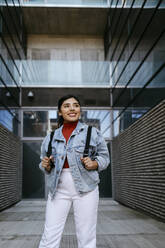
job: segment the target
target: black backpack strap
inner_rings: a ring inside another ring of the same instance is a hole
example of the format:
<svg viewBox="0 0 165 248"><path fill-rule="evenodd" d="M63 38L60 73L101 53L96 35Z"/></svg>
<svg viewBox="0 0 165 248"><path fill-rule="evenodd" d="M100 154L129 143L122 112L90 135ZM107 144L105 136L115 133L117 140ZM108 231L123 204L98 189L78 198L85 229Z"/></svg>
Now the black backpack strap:
<svg viewBox="0 0 165 248"><path fill-rule="evenodd" d="M89 145L91 136L92 126L88 126L87 134L86 143L84 151L83 157L88 157L89 153Z"/></svg>
<svg viewBox="0 0 165 248"><path fill-rule="evenodd" d="M52 145L51 145L54 134L55 131L52 131L50 135L50 139L48 147L47 156L48 157L50 157L52 153Z"/></svg>

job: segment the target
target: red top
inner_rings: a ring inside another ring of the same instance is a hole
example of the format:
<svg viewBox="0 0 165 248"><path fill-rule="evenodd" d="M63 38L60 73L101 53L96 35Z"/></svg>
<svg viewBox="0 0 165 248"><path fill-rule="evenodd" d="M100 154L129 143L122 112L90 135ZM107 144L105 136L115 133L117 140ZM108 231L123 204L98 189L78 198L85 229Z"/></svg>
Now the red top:
<svg viewBox="0 0 165 248"><path fill-rule="evenodd" d="M76 128L78 121L74 122L66 123L64 123L62 131L64 137L66 141L67 144L69 138L71 135L74 129ZM67 157L66 157L63 168L69 168L69 163L68 165Z"/></svg>

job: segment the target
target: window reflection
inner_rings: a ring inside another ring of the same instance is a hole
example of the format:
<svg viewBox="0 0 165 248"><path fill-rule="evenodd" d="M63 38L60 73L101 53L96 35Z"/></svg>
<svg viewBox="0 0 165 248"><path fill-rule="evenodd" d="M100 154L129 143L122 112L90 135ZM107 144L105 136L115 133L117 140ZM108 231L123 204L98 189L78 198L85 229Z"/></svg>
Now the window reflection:
<svg viewBox="0 0 165 248"><path fill-rule="evenodd" d="M39 137L46 136L47 131L48 127L48 111L25 111L23 117L23 136L28 137Z"/></svg>
<svg viewBox="0 0 165 248"><path fill-rule="evenodd" d="M94 126L100 130L102 134L105 138L109 138L110 136L110 111L106 110L86 110L88 111L83 111L82 116L82 121L90 125Z"/></svg>
<svg viewBox="0 0 165 248"><path fill-rule="evenodd" d="M23 136L26 137L42 137L46 136L47 132L54 130L58 127L58 121L57 110L52 110L48 111L24 111L23 118ZM104 137L109 139L110 135L110 111L108 110L83 110L81 116L81 121L90 125L94 126L100 130Z"/></svg>
<svg viewBox="0 0 165 248"><path fill-rule="evenodd" d="M14 110L11 110L11 114L9 111L5 110L0 110L0 124L1 124L5 127L10 131L17 135L18 135L18 124L19 126L17 119L18 121L18 111ZM12 114L13 112L13 116Z"/></svg>
<svg viewBox="0 0 165 248"><path fill-rule="evenodd" d="M15 106L19 107L20 85L19 85L21 77L21 60L25 58L25 54L22 48L26 46L26 41L24 31L24 26L22 20L22 10L19 6L15 7L15 4L20 4L19 0L12 0L3 1L5 0L0 0L1 11L0 18L0 35L1 33L0 42L0 56L1 54L0 63L0 86L2 86L0 89L0 108L1 106L0 115L0 123L9 130L18 136L18 128L19 124L18 115L18 110L11 110L11 106L12 108ZM6 87L10 85L10 88Z"/></svg>
<svg viewBox="0 0 165 248"><path fill-rule="evenodd" d="M115 110L113 111L114 129L114 136L116 136L121 132L127 128L137 120L145 113L146 113L148 109L136 109L132 110L127 110L122 114L120 115L121 110Z"/></svg>

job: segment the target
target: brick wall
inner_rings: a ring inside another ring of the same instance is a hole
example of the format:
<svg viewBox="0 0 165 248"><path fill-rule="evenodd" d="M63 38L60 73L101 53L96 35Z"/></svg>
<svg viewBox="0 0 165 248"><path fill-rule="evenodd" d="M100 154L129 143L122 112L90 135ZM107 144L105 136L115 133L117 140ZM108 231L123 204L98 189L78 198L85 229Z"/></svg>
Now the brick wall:
<svg viewBox="0 0 165 248"><path fill-rule="evenodd" d="M165 100L152 109L112 141L112 166L114 199L130 207L144 211L165 220L165 145Z"/></svg>
<svg viewBox="0 0 165 248"><path fill-rule="evenodd" d="M17 202L21 199L22 193L22 176L21 155L21 143L19 138L2 126L0 124L0 210L4 209Z"/></svg>

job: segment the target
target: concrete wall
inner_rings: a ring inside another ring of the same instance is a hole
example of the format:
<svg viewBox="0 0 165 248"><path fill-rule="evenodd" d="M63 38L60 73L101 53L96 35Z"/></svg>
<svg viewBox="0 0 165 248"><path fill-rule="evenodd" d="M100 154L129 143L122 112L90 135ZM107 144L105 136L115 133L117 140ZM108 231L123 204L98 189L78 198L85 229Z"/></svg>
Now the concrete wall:
<svg viewBox="0 0 165 248"><path fill-rule="evenodd" d="M104 61L104 47L103 38L99 37L89 36L66 36L44 35L29 35L28 38L28 49L27 54L29 59L53 60L81 60Z"/></svg>
<svg viewBox="0 0 165 248"><path fill-rule="evenodd" d="M133 208L141 210L158 217L165 221L165 171L165 100L152 109L112 141L112 168L114 192L114 199L121 203Z"/></svg>
<svg viewBox="0 0 165 248"><path fill-rule="evenodd" d="M2 126L0 124L0 190L0 210L4 209L21 200L22 192L22 178L21 153L21 143L19 138Z"/></svg>

